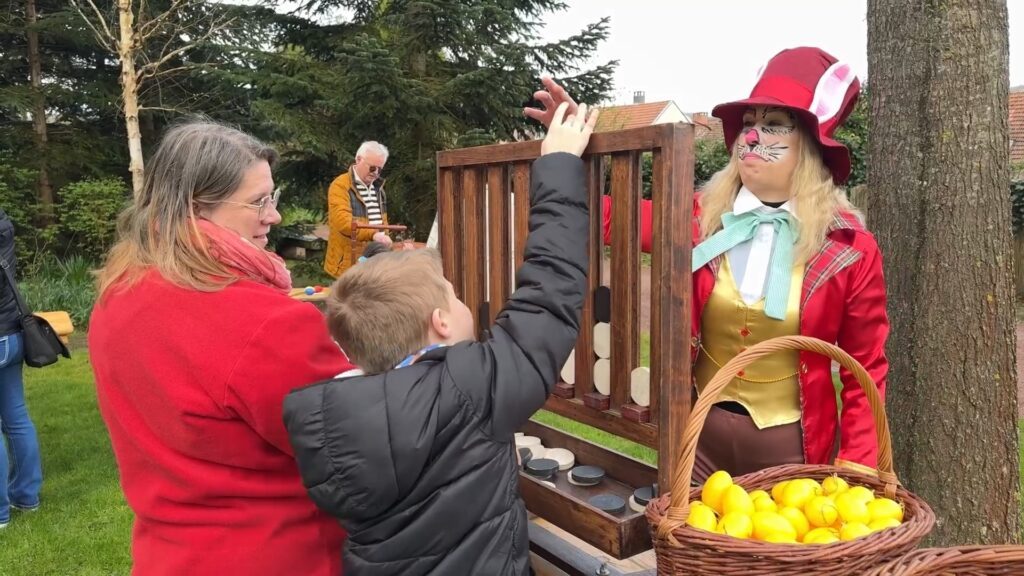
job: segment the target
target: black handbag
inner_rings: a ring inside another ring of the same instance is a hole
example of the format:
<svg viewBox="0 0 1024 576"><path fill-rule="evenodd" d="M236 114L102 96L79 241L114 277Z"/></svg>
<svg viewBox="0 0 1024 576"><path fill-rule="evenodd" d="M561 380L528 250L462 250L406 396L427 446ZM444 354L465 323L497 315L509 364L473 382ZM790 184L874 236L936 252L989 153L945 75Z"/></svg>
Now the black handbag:
<svg viewBox="0 0 1024 576"><path fill-rule="evenodd" d="M20 316L25 364L32 367L42 367L55 363L58 359L58 355L70 358L70 352L49 323L44 319L31 313L28 308L18 289L10 266L6 260L0 258L0 265L3 269L8 284L12 289Z"/></svg>

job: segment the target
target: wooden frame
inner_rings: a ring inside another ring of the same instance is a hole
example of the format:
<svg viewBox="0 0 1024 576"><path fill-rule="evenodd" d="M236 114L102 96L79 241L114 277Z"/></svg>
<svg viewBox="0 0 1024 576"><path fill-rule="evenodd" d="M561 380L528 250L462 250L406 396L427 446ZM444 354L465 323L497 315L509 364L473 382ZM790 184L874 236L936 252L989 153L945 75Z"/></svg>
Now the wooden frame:
<svg viewBox="0 0 1024 576"><path fill-rule="evenodd" d="M587 187L591 207L588 290L581 316L581 330L575 350L575 384L557 382L559 395L551 395L545 409L657 450L658 469L532 421L523 430L577 453L577 464L600 464L607 472L605 491L631 493L632 489L655 482L666 487L676 465L678 445L690 409L691 257L693 189L693 129L689 124L667 124L593 135L583 158L588 167ZM531 162L540 155L540 140L438 152L437 161L439 244L446 276L477 319L478 335L491 323L514 288L513 270L522 263L527 231ZM554 489L522 474L520 487L529 510L620 559L651 547L644 515L631 511L612 516L590 507L580 492L559 481ZM638 365L640 300L640 213L642 153L652 153L652 242L650 359L651 379L650 422L636 421L635 414L644 410L630 403L630 371ZM603 250L601 202L605 180L605 169L609 164L612 211L611 292L611 385L607 397L594 390L592 372L594 361L592 334L595 314L594 297L600 285Z"/></svg>

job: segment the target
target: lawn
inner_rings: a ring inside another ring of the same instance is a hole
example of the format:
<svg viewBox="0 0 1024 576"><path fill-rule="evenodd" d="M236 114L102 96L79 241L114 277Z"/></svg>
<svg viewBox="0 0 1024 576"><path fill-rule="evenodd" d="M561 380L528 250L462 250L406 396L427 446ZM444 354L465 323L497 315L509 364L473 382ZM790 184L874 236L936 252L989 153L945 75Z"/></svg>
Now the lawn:
<svg viewBox="0 0 1024 576"><path fill-rule="evenodd" d="M116 468L105 428L98 413L92 375L85 348L74 350L74 358L40 370L26 368L26 383L29 406L40 435L45 478L40 511L28 514L14 512L9 528L0 531L0 574L14 576L117 576L130 574L130 537L132 516L125 503L119 486ZM587 438L643 461L654 463L657 457L653 450L541 410L535 417L539 421ZM1024 458L1022 454L1022 478L1024 474Z"/></svg>
<svg viewBox="0 0 1024 576"><path fill-rule="evenodd" d="M132 515L126 505L118 482L117 471L106 431L98 412L92 373L85 349L76 349L72 358L43 369L25 368L28 404L39 434L43 459L44 481L40 511L28 514L13 512L10 526L0 532L0 574L15 576L57 576L128 575L130 567L130 539Z"/></svg>

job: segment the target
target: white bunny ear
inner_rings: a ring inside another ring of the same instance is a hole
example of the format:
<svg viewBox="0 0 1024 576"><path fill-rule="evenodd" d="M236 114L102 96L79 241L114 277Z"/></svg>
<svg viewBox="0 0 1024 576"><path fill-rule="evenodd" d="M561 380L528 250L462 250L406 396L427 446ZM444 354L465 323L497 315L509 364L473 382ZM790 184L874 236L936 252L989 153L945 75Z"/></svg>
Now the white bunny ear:
<svg viewBox="0 0 1024 576"><path fill-rule="evenodd" d="M857 78L849 64L839 61L828 68L819 80L815 89L814 97L809 109L818 119L820 125L824 123L835 116L840 112L845 95L850 86Z"/></svg>

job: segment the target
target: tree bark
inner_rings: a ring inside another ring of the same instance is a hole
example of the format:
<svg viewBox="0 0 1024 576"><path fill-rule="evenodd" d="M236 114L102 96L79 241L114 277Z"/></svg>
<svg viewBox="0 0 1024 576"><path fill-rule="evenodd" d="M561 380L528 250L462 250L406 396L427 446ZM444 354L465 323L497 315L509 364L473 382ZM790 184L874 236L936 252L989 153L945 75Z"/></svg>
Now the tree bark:
<svg viewBox="0 0 1024 576"><path fill-rule="evenodd" d="M130 158L129 168L132 176L133 193L137 198L142 190L144 179L144 164L139 123L138 88L135 64L135 54L138 47L134 27L134 17L131 0L118 0L119 24L120 29L119 33L118 54L121 64L121 80L123 95L123 104Z"/></svg>
<svg viewBox="0 0 1024 576"><path fill-rule="evenodd" d="M931 540L938 545L1017 542L1020 530L1017 389L1015 359L1013 255L1008 184L1008 27L1006 0L868 0L868 47L872 125L868 169L870 222L884 254L892 329L887 348L891 364L887 403L900 479L934 507L939 521Z"/></svg>
<svg viewBox="0 0 1024 576"><path fill-rule="evenodd" d="M30 81L32 89L32 116L38 175L38 184L37 197L40 208L41 224L46 225L52 222L54 197L48 171L48 140L45 98L42 85L42 79L39 34L35 27L38 19L35 0L26 0L26 30L28 46L28 60L30 68Z"/></svg>

